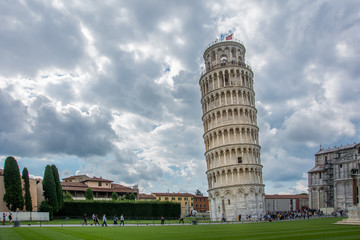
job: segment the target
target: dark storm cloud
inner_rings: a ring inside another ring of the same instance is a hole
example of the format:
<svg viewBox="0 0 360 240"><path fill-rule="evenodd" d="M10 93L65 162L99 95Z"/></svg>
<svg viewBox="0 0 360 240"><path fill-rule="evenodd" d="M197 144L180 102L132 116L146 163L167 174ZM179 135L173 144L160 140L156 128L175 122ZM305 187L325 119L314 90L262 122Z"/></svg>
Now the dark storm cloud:
<svg viewBox="0 0 360 240"><path fill-rule="evenodd" d="M49 5L44 5L40 2L30 1L26 1L22 2L18 1L2 1L0 4L0 19L2 23L0 29L0 71L3 76L12 76L17 74L32 75L36 74L37 70L44 68L58 67L72 69L83 55L83 38L77 26L78 22L70 15L65 14L55 9Z"/></svg>
<svg viewBox="0 0 360 240"><path fill-rule="evenodd" d="M115 134L111 128L109 121L111 121L111 115L102 109L97 109L87 114L82 113L77 109L70 107L64 112L56 111L55 107L48 99L36 101L37 117L34 122L33 132L35 133L38 140L39 147L39 151L54 154L64 154L81 156L104 155L113 148L111 141L115 139Z"/></svg>
<svg viewBox="0 0 360 240"><path fill-rule="evenodd" d="M15 100L8 94L0 89L0 119L1 123L0 130L0 136L1 154L39 156L46 154L64 154L82 156L103 155L112 150L113 146L111 142L116 137L109 124L111 117L106 111L96 110L86 114L82 113L78 110L70 107L64 112L57 112L51 100L46 97L40 96L36 99L30 108L23 105L21 101ZM29 108L32 112L36 112L35 117L29 114Z"/></svg>
<svg viewBox="0 0 360 240"><path fill-rule="evenodd" d="M30 137L28 136L30 135L28 127L29 123L27 121L29 117L28 111L26 106L20 101L15 99L9 94L1 89L0 90L0 143L0 154L5 155L22 154L26 154L33 145Z"/></svg>
<svg viewBox="0 0 360 240"><path fill-rule="evenodd" d="M83 18L87 19L86 25L94 35L96 48L111 60L112 67L108 70L104 76L94 80L83 93L86 100L90 101L94 100L115 108L136 113L147 117L161 119L163 109L172 110L173 98L172 93L166 86L154 83L154 79L161 77L163 65L166 61L165 56L172 56L178 58L185 67L193 71L199 72L198 63L204 47L211 37L204 37L197 33L201 29L204 21L207 17L206 11L198 12L198 8L202 8L197 2L190 6L182 2L168 1L165 5L160 2L150 4L146 2L139 4L140 1L120 3L118 7L123 10L123 21L119 26L116 21L109 21L105 27L98 21L102 18L107 18L108 8L100 8L97 19L91 18L87 15L92 12L82 12ZM142 56L139 61L135 60L132 52L128 52L124 49L120 50L119 45L131 44L140 46L147 42L159 45L149 51L150 56ZM173 26L170 33L164 32L159 29L159 23L172 21L175 17L179 19L184 27ZM193 75L186 81L192 81L193 87L197 88L198 76ZM177 36L184 39L185 45L180 45L174 40ZM176 90L176 95L188 93L180 92L181 88ZM187 91L197 92L195 96L200 96L196 89ZM185 105L193 98L187 98ZM133 26L129 30L128 25ZM97 94L93 95L95 90Z"/></svg>

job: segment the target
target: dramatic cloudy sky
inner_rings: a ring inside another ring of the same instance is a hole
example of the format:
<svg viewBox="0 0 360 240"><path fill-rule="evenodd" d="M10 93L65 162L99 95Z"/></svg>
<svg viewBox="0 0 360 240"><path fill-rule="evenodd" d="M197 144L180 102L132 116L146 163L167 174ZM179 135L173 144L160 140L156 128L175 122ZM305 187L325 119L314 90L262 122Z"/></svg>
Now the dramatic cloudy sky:
<svg viewBox="0 0 360 240"><path fill-rule="evenodd" d="M267 194L306 192L307 172L313 165L314 157L321 143L325 148L360 141L360 4L357 0L319 1L314 0L292 1L214 1L210 0L160 1L137 0L125 1L61 1L57 0L17 1L0 0L0 167L8 155L15 156L21 169L26 166L32 176L42 176L46 164L56 164L62 178L77 174L84 174L110 179L120 184L131 185L139 184L141 192L195 192L196 188L206 193L207 186L199 87L198 83L203 62L202 55L207 45L221 35L233 32L235 37L243 41L247 50L247 60L253 68L254 75L264 181Z"/></svg>

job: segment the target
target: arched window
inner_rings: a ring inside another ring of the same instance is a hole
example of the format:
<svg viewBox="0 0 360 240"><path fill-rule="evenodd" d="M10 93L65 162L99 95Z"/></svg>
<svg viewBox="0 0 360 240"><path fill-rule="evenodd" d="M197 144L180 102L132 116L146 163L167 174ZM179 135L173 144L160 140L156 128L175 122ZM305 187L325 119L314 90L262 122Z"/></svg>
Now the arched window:
<svg viewBox="0 0 360 240"><path fill-rule="evenodd" d="M226 65L226 64L228 60L227 56L226 55L222 55L220 59L221 61L221 65Z"/></svg>

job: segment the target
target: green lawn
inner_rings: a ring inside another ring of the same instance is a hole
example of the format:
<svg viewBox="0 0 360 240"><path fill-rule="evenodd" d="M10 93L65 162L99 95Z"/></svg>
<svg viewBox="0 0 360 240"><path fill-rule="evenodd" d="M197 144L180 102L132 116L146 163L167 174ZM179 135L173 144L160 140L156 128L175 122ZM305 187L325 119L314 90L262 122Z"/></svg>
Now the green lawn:
<svg viewBox="0 0 360 240"><path fill-rule="evenodd" d="M46 239L99 239L103 240L112 239L130 240L147 239L165 240L172 239L179 239L183 240L192 239L254 239L327 239L360 239L360 226L338 225L332 224L340 220L339 218L327 218L321 219L290 221L263 223L235 224L194 225L174 226L176 225L154 226L114 227L41 227L0 228L0 239L10 240L33 239L39 240Z"/></svg>

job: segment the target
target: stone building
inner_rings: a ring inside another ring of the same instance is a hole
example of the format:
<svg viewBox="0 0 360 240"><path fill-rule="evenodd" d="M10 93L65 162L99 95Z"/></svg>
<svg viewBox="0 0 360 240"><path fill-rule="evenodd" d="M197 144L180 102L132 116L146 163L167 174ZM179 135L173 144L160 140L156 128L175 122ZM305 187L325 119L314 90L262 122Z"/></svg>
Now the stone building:
<svg viewBox="0 0 360 240"><path fill-rule="evenodd" d="M267 212L296 211L300 211L304 209L307 209L308 207L309 200L308 195L265 195L265 207Z"/></svg>
<svg viewBox="0 0 360 240"><path fill-rule="evenodd" d="M140 193L139 195L139 199L137 200L142 201L156 201L156 197L154 195L150 194Z"/></svg>
<svg viewBox="0 0 360 240"><path fill-rule="evenodd" d="M259 131L257 124L257 111L255 107L254 76L251 67L245 63L245 54L246 50L242 42L230 37L223 41L216 41L210 44L206 49L203 56L205 63L205 70L199 81L202 96L201 101L203 114L202 118L204 130L205 153L207 168L208 189L210 209L210 216L212 220L220 220L223 214L227 219L237 219L238 214L251 215L254 219L264 214L264 187L262 175L262 167L260 158Z"/></svg>
<svg viewBox="0 0 360 240"><path fill-rule="evenodd" d="M195 195L188 193L152 193L153 196L155 196L156 201L165 201L176 202L180 203L181 211L181 215L186 216L191 215L194 207L194 197Z"/></svg>
<svg viewBox="0 0 360 240"><path fill-rule="evenodd" d="M206 196L202 196L194 195L194 210L200 213L204 213L209 211L209 204L208 197Z"/></svg>
<svg viewBox="0 0 360 240"><path fill-rule="evenodd" d="M310 208L317 209L321 209L324 211L329 212L341 210L346 210L353 205L353 181L351 174L352 169L359 169L360 153L360 143L325 149L321 148L315 155L315 165L308 173L308 180L309 202ZM357 195L357 204L359 201L358 187L359 183L357 182L355 191Z"/></svg>
<svg viewBox="0 0 360 240"><path fill-rule="evenodd" d="M39 211L41 202L45 199L44 198L42 194L43 192L42 185L42 181L40 178L36 178L36 179L29 177L30 192L32 203L32 211L34 212ZM5 193L4 182L4 178L3 169L0 169L0 212L6 212L10 210L6 207L6 203L3 200L4 195ZM22 188L24 189L24 181L21 177ZM23 191L23 196L25 195L25 191ZM25 211L25 205L23 210Z"/></svg>
<svg viewBox="0 0 360 240"><path fill-rule="evenodd" d="M100 178L94 177L91 178L86 175L74 175L76 176L71 176L63 179L61 183L63 192L69 192L72 196L74 200L85 200L85 192L88 187L92 189L94 196L94 200L111 200L113 192L117 193L118 196L122 196L128 194L134 193L136 199L138 199L139 190L138 190L137 186L133 187L127 187L119 184L115 184L112 180L103 179L101 176Z"/></svg>

